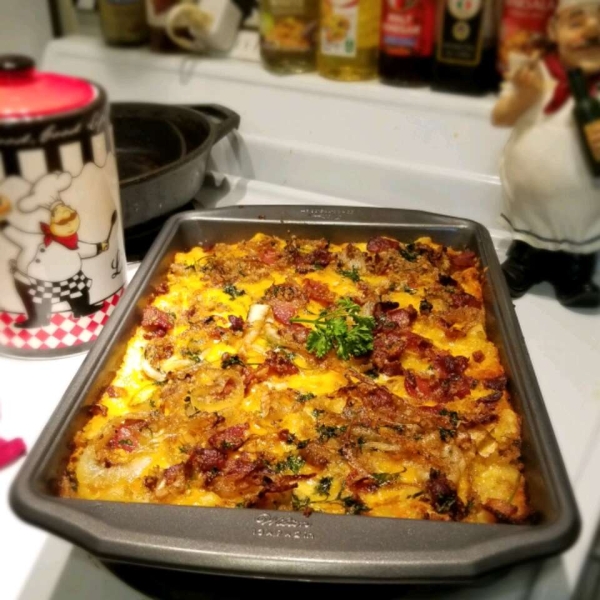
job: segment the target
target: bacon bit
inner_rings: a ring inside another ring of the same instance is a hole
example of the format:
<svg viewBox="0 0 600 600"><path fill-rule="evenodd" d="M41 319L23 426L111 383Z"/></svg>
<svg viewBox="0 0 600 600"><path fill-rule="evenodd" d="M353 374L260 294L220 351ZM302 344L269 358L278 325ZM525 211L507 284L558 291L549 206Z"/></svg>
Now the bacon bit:
<svg viewBox="0 0 600 600"><path fill-rule="evenodd" d="M411 304L405 308L399 308L391 311L387 313L386 318L395 323L402 329L409 327L416 319L418 315L417 311L415 309Z"/></svg>
<svg viewBox="0 0 600 600"><path fill-rule="evenodd" d="M444 474L437 470L432 468L429 475L429 479L426 485L426 489L433 507L439 514L449 514L453 520L461 520L466 514L465 507L461 500L458 496L454 485Z"/></svg>
<svg viewBox="0 0 600 600"><path fill-rule="evenodd" d="M449 276L445 274L439 274L438 279L439 283L445 286L450 286L455 287L458 285L457 281L450 276Z"/></svg>
<svg viewBox="0 0 600 600"><path fill-rule="evenodd" d="M268 265L272 265L276 263L280 258L281 254L278 250L273 248L269 248L260 253L259 256L260 261Z"/></svg>
<svg viewBox="0 0 600 600"><path fill-rule="evenodd" d="M366 392L364 400L366 405L376 411L381 408L393 408L397 405L393 394L386 389L380 386L374 386Z"/></svg>
<svg viewBox="0 0 600 600"><path fill-rule="evenodd" d="M304 279L302 283L304 292L308 298L317 302L326 307L330 306L335 301L335 297L326 285L320 282L309 279Z"/></svg>
<svg viewBox="0 0 600 600"><path fill-rule="evenodd" d="M425 357L429 353L433 346L431 342L425 338L419 335L412 332L403 332L403 338L406 344L406 349L416 353L421 357Z"/></svg>
<svg viewBox="0 0 600 600"><path fill-rule="evenodd" d="M219 399L223 399L233 392L236 386L236 382L233 378L229 378L225 383L221 391L216 394Z"/></svg>
<svg viewBox="0 0 600 600"><path fill-rule="evenodd" d="M299 373L298 367L292 363L289 357L281 352L277 353L273 351L268 351L266 359L259 371L261 375L266 368L266 375L271 376L275 375L282 376L291 375Z"/></svg>
<svg viewBox="0 0 600 600"><path fill-rule="evenodd" d="M272 308L275 319L279 322L286 325L290 325L290 319L296 316L297 312L297 308L292 303L276 300L270 302Z"/></svg>
<svg viewBox="0 0 600 600"><path fill-rule="evenodd" d="M507 380L506 376L501 376L496 378L488 379L484 379L483 384L485 388L498 391L502 391L506 389L507 384Z"/></svg>
<svg viewBox="0 0 600 600"><path fill-rule="evenodd" d="M181 481L184 477L184 463L178 463L180 464L173 465L164 470L163 475L163 479L166 485L169 486L176 484L181 484Z"/></svg>
<svg viewBox="0 0 600 600"><path fill-rule="evenodd" d="M400 243L396 240L379 236L369 240L367 246L367 250L373 253L377 253L388 250L398 250L400 247Z"/></svg>
<svg viewBox="0 0 600 600"><path fill-rule="evenodd" d="M164 337L169 330L173 328L174 324L174 320L172 316L154 306L144 308L141 326L148 332L143 336L147 339L151 339L157 337Z"/></svg>
<svg viewBox="0 0 600 600"><path fill-rule="evenodd" d="M153 476L145 476L143 482L145 487L150 491L154 491L156 487L158 482L158 478Z"/></svg>
<svg viewBox="0 0 600 600"><path fill-rule="evenodd" d="M470 294L463 292L456 292L458 293L451 294L449 299L450 303L453 308L459 308L465 306L469 306L478 309L482 307L482 302Z"/></svg>
<svg viewBox="0 0 600 600"><path fill-rule="evenodd" d="M403 336L396 330L377 333L374 338L373 346L372 361L376 368L382 373L386 375L398 375L403 373L403 368L400 361L407 344Z"/></svg>
<svg viewBox="0 0 600 600"><path fill-rule="evenodd" d="M440 382L433 380L424 378L417 375L411 370L407 370L404 383L405 389L410 396L417 398L431 398L440 388Z"/></svg>
<svg viewBox="0 0 600 600"><path fill-rule="evenodd" d="M126 419L117 427L116 427L113 435L106 444L109 449L121 449L127 452L131 452L135 450L139 443L139 433L148 423L142 419Z"/></svg>
<svg viewBox="0 0 600 600"><path fill-rule="evenodd" d="M373 312L373 317L378 321L386 318L386 314L391 311L400 307L398 302L384 301L382 302L377 302L374 307Z"/></svg>
<svg viewBox="0 0 600 600"><path fill-rule="evenodd" d="M305 255L298 253L293 260L296 267L296 271L301 274L310 272L315 270L315 268L323 268L329 265L334 258L334 255L324 248L319 248Z"/></svg>
<svg viewBox="0 0 600 600"><path fill-rule="evenodd" d="M244 327L244 319L241 317L233 315L228 315L228 319L230 323L230 327L232 331L243 331Z"/></svg>
<svg viewBox="0 0 600 600"><path fill-rule="evenodd" d="M482 404L486 405L490 404L494 404L498 402L502 399L503 393L500 391L496 391L488 395L477 400L477 404Z"/></svg>
<svg viewBox="0 0 600 600"><path fill-rule="evenodd" d="M305 344L310 333L310 329L298 323L293 323L288 326L294 341L300 344Z"/></svg>
<svg viewBox="0 0 600 600"><path fill-rule="evenodd" d="M106 390L107 395L111 398L115 398L122 397L126 391L122 388L117 386L109 385Z"/></svg>
<svg viewBox="0 0 600 600"><path fill-rule="evenodd" d="M449 354L439 355L433 360L433 367L441 378L448 378L452 376L462 376L467 368L469 360L467 357L461 356L457 356L455 357Z"/></svg>
<svg viewBox="0 0 600 600"><path fill-rule="evenodd" d="M480 350L476 350L472 355L473 360L477 363L482 363L485 358L485 354Z"/></svg>
<svg viewBox="0 0 600 600"><path fill-rule="evenodd" d="M475 253L471 250L467 250L456 254L449 254L450 262L454 270L463 270L475 266L477 263L477 257Z"/></svg>
<svg viewBox="0 0 600 600"><path fill-rule="evenodd" d="M103 404L95 403L87 407L87 411L90 416L96 416L100 415L102 416L106 416L108 411L107 407Z"/></svg>
<svg viewBox="0 0 600 600"><path fill-rule="evenodd" d="M244 394L247 395L251 387L256 379L256 371L251 368L247 366L242 367L242 372L244 387Z"/></svg>
<svg viewBox="0 0 600 600"><path fill-rule="evenodd" d="M247 438L247 433L249 429L249 423L244 423L244 424L233 426L212 435L208 440L210 445L219 450L237 450L244 444Z"/></svg>
<svg viewBox="0 0 600 600"><path fill-rule="evenodd" d="M227 454L222 450L211 448L194 448L191 454L186 462L184 467L186 477L189 479L200 473L205 473L212 472L216 470L223 470L227 461Z"/></svg>
<svg viewBox="0 0 600 600"><path fill-rule="evenodd" d="M279 440L283 442L290 443L290 439L294 438L291 438L290 431L287 429L283 429L278 432L278 436Z"/></svg>

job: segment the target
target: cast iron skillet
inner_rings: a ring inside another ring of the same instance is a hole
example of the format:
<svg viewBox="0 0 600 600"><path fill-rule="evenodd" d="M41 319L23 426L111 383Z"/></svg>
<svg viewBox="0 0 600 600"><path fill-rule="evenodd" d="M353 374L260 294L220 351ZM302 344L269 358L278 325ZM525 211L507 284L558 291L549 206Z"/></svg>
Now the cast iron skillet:
<svg viewBox="0 0 600 600"><path fill-rule="evenodd" d="M217 104L189 106L182 106L140 103L112 103L111 113L120 183L120 193L125 229L172 212L189 202L201 187L205 174L208 157L213 145L231 131L239 126L240 118L238 114Z"/></svg>

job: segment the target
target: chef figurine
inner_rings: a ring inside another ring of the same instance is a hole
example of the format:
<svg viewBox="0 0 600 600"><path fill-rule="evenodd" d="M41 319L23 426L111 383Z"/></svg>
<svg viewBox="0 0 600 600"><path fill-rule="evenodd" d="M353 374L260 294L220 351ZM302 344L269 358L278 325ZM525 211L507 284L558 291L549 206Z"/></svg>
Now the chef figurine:
<svg viewBox="0 0 600 600"><path fill-rule="evenodd" d="M542 59L534 57L510 72L492 116L493 124L500 126L515 126L504 151L501 168L504 202L503 218L512 230L514 239L502 268L513 297L521 297L533 284L548 280L554 286L558 302L569 307L596 307L600 305L600 289L592 280L595 268L596 253L600 248L600 188L596 187L588 169L573 115L574 104L568 82L567 71L576 68L581 69L586 77L590 92L597 96L600 79L600 0L559 0L557 9L549 24L549 37L558 50ZM593 153L600 151L600 131L595 130L590 135Z"/></svg>
<svg viewBox="0 0 600 600"><path fill-rule="evenodd" d="M30 213L42 208L49 212L49 223L40 223L37 231L27 231L7 221L12 208L9 198L0 196L0 233L20 249L11 267L15 288L26 310L27 320L15 323L16 327L25 328L42 327L49 324L53 305L64 302L68 303L75 317L81 317L98 311L101 306L90 304L89 290L93 282L82 272L82 260L92 258L108 249L108 240L93 244L79 240L77 233L80 226L79 214L60 199L60 192L69 187L72 177L67 173L46 175L35 184L32 194L20 200L17 205L22 213Z"/></svg>

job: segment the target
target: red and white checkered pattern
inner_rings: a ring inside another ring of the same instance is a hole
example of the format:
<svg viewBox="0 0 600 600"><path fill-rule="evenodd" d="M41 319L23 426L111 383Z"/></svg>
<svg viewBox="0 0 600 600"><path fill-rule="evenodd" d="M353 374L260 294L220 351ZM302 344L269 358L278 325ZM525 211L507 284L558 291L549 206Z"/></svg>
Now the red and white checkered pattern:
<svg viewBox="0 0 600 600"><path fill-rule="evenodd" d="M14 327L15 322L24 320L25 316L21 314L0 312L0 346L10 349L29 350L38 352L45 355L52 355L52 351L77 346L95 340L115 308L123 292L123 287L103 302L102 308L93 314L78 318L67 312L53 314L49 325L39 328L22 329Z"/></svg>

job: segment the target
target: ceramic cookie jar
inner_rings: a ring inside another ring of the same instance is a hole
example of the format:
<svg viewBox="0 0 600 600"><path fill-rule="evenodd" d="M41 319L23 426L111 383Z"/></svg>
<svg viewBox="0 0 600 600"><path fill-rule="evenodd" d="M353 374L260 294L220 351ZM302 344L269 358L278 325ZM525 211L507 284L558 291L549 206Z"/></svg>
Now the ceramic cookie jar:
<svg viewBox="0 0 600 600"><path fill-rule="evenodd" d="M99 85L71 77L37 71L31 59L19 56L0 56L0 353L11 356L37 358L60 356L84 350L96 339L116 305L123 291L126 273L117 169L106 95Z"/></svg>

